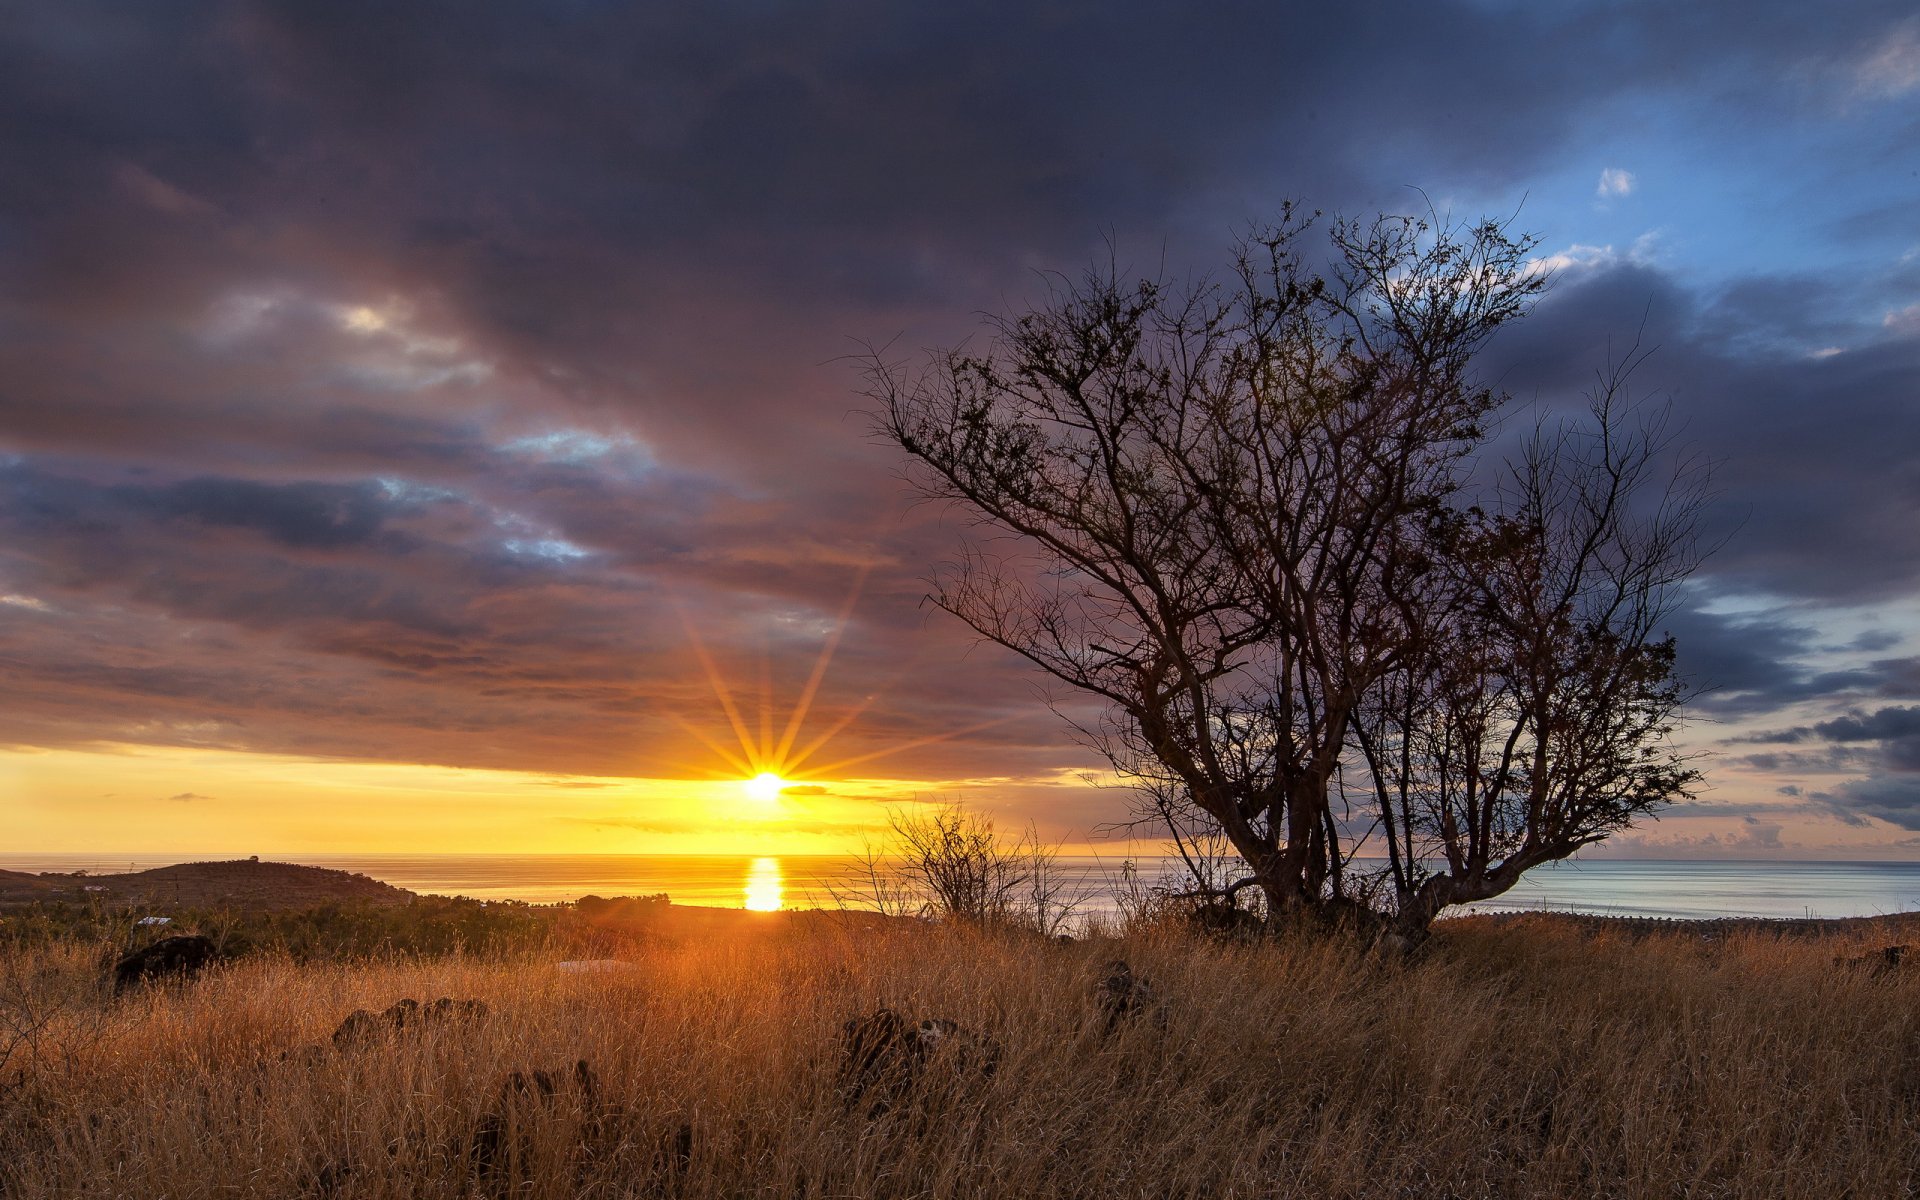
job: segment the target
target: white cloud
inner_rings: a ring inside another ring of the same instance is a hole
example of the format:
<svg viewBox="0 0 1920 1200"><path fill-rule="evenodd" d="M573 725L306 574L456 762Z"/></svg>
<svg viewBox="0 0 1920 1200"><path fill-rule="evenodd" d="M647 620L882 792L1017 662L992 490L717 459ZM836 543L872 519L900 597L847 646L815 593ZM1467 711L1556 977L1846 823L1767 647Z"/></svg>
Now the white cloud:
<svg viewBox="0 0 1920 1200"><path fill-rule="evenodd" d="M1883 39L1854 64L1852 72L1856 94L1892 99L1920 88L1920 18L1914 18L1895 26Z"/></svg>
<svg viewBox="0 0 1920 1200"><path fill-rule="evenodd" d="M371 386L401 390L420 390L451 382L483 382L494 373L491 364L464 356L465 346L458 338L431 335L416 328L413 306L397 298L379 304L327 304L324 309L339 330L366 343L366 349L345 367L350 375Z"/></svg>
<svg viewBox="0 0 1920 1200"><path fill-rule="evenodd" d="M1653 263L1657 257L1661 230L1655 229L1639 235L1624 253L1616 249L1613 244L1599 245L1574 243L1559 251L1529 260L1523 269L1529 274L1575 274L1612 268L1624 264L1645 266Z"/></svg>
<svg viewBox="0 0 1920 1200"><path fill-rule="evenodd" d="M414 306L397 297L378 303L345 303L318 299L286 284L232 291L213 304L201 324L202 335L214 345L227 350L245 341L311 329L315 323L343 336L332 345L342 374L364 385L385 390L416 391L452 382L481 383L493 376L492 364L471 356L460 338L425 331L415 320Z"/></svg>
<svg viewBox="0 0 1920 1200"><path fill-rule="evenodd" d="M1611 245L1599 246L1575 243L1558 252L1529 260L1524 269L1530 274L1557 274L1576 273L1613 266L1622 261L1622 257Z"/></svg>
<svg viewBox="0 0 1920 1200"><path fill-rule="evenodd" d="M1887 312L1883 319L1884 327L1900 336L1920 336L1920 302L1901 309Z"/></svg>
<svg viewBox="0 0 1920 1200"><path fill-rule="evenodd" d="M262 331L273 321L285 315L298 300L292 292L284 287L256 291L238 290L223 296L211 306L204 324L204 333L217 344L232 343L252 336Z"/></svg>
<svg viewBox="0 0 1920 1200"><path fill-rule="evenodd" d="M558 536L534 539L509 539L503 542L504 549L516 555L558 560L566 560L587 557L591 552Z"/></svg>
<svg viewBox="0 0 1920 1200"><path fill-rule="evenodd" d="M50 606L44 601L38 598L16 593L0 595L0 605L23 608L39 612L46 612L51 611Z"/></svg>
<svg viewBox="0 0 1920 1200"><path fill-rule="evenodd" d="M443 488L423 484L396 476L377 476L374 480L387 498L413 504L427 504L448 501L461 501L465 499L459 492Z"/></svg>
<svg viewBox="0 0 1920 1200"><path fill-rule="evenodd" d="M384 336L406 354L445 357L461 352L462 344L457 338L429 336L414 330L412 320L414 315L412 306L396 299L378 306L362 304L334 304L326 307L338 328L345 332L369 338Z"/></svg>
<svg viewBox="0 0 1920 1200"><path fill-rule="evenodd" d="M149 207L172 216L203 216L218 212L213 205L165 181L139 165L129 162L122 162L114 173L114 178L121 188Z"/></svg>
<svg viewBox="0 0 1920 1200"><path fill-rule="evenodd" d="M1637 180L1632 173L1620 168L1607 168L1601 172L1595 194L1602 199L1628 196L1634 189Z"/></svg>
<svg viewBox="0 0 1920 1200"><path fill-rule="evenodd" d="M517 437L499 447L507 452L549 462L582 463L604 458L616 452L636 453L641 449L637 440L625 433L609 436L589 430L574 428L557 428L540 433Z"/></svg>

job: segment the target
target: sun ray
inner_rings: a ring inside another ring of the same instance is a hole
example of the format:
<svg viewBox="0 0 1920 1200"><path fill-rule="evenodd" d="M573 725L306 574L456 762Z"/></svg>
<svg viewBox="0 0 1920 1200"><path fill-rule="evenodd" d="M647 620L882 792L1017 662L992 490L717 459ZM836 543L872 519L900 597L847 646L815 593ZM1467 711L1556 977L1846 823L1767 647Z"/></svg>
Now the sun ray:
<svg viewBox="0 0 1920 1200"><path fill-rule="evenodd" d="M791 773L799 770L821 748L850 725L882 696L888 694L896 684L914 674L924 656L924 651L915 654L904 664L824 732L811 740L797 752L788 756L787 764Z"/></svg>
<svg viewBox="0 0 1920 1200"><path fill-rule="evenodd" d="M753 753L753 742L745 722L706 647L685 612L681 611L680 615L683 628L715 694L731 724L743 750L751 757Z"/></svg>
<svg viewBox="0 0 1920 1200"><path fill-rule="evenodd" d="M740 746L737 754L677 715L673 719L718 759L747 781L818 779L850 767L992 728L1014 718L1003 717L913 740L814 767L806 766L817 754L869 710L890 687L912 672L912 663L900 667L885 684L860 700L824 729L796 749L874 564L870 561L861 565L813 664L801 693L776 734L776 708L772 672L772 641L764 639L759 662L757 728L751 726L716 663L683 608L678 611L689 642Z"/></svg>
<svg viewBox="0 0 1920 1200"><path fill-rule="evenodd" d="M875 692L862 699L825 731L817 736L799 751L788 759L787 766L789 773L798 772L815 752L850 725L872 705L881 693Z"/></svg>
<svg viewBox="0 0 1920 1200"><path fill-rule="evenodd" d="M785 763L810 710L813 701L835 654L873 565L871 560L860 567L834 625L819 654L772 757L776 763ZM797 761L804 761L807 752L803 751Z"/></svg>
<svg viewBox="0 0 1920 1200"><path fill-rule="evenodd" d="M939 743L1004 724L1017 718L1007 716L934 735L913 740L868 753L847 758L804 772L794 772L795 777L804 778L825 776L849 767L910 750Z"/></svg>
<svg viewBox="0 0 1920 1200"><path fill-rule="evenodd" d="M759 718L759 737L756 760L762 768L779 765L772 757L773 739L773 695L771 657L771 646L763 639L759 667L760 699Z"/></svg>
<svg viewBox="0 0 1920 1200"><path fill-rule="evenodd" d="M675 714L670 718L701 743L741 774L754 774L752 764L709 737L690 722Z"/></svg>

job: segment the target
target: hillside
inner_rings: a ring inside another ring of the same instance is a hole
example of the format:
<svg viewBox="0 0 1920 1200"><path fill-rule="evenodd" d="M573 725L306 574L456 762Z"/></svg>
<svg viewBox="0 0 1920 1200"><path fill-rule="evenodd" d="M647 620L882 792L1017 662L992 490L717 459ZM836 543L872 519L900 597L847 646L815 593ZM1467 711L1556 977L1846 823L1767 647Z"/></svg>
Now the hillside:
<svg viewBox="0 0 1920 1200"><path fill-rule="evenodd" d="M31 901L52 898L55 893L54 884L39 876L22 872L0 870L0 902Z"/></svg>
<svg viewBox="0 0 1920 1200"><path fill-rule="evenodd" d="M334 869L252 860L179 864L130 873L81 876L0 871L0 902L95 899L110 903L163 907L169 905L198 908L295 909L330 903L406 903L414 897L409 891L360 875Z"/></svg>

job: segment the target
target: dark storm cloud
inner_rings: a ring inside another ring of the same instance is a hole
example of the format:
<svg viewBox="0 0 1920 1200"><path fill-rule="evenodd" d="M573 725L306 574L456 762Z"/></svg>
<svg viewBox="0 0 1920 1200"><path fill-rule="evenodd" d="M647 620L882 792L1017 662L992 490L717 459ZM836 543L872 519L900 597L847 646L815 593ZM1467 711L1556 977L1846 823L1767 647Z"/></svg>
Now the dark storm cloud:
<svg viewBox="0 0 1920 1200"><path fill-rule="evenodd" d="M1831 805L1842 819L1872 817L1909 830L1920 829L1920 774L1876 775L1842 784L1828 793L1820 793L1817 798Z"/></svg>
<svg viewBox="0 0 1920 1200"><path fill-rule="evenodd" d="M248 480L202 479L187 480L150 493L140 488L131 502L171 517L207 524L257 530L272 540L291 547L344 547L368 541L381 529L383 518L378 485L269 485Z"/></svg>
<svg viewBox="0 0 1920 1200"><path fill-rule="evenodd" d="M1745 762L1764 770L1827 772L1862 771L1866 774L1814 795L1840 816L1856 819L1865 814L1911 829L1920 828L1920 706L1890 705L1871 710L1853 709L1830 720L1764 732L1737 740L1750 743L1825 746L1818 750L1746 756Z"/></svg>
<svg viewBox="0 0 1920 1200"><path fill-rule="evenodd" d="M1870 714L1857 712L1829 721L1812 726L1814 734L1831 741L1844 742L1920 739L1920 707L1884 707ZM1916 760L1913 767L1920 770L1920 760Z"/></svg>
<svg viewBox="0 0 1920 1200"><path fill-rule="evenodd" d="M1837 669L1830 666L1835 650L1866 651L1886 648L1886 638L1865 635L1844 647L1831 646L1816 627L1768 614L1715 613L1696 607L1681 607L1667 617L1660 631L1675 638L1680 673L1694 690L1696 704L1716 718L1728 719L1768 713L1798 703L1825 698L1857 700L1861 697L1905 698L1920 693L1920 660L1909 658L1872 658ZM1738 736L1733 742L1756 740Z"/></svg>
<svg viewBox="0 0 1920 1200"><path fill-rule="evenodd" d="M1653 353L1631 378L1635 394L1655 404L1671 404L1678 440L1713 459L1715 495L1709 537L1720 546L1705 569L1722 586L1835 603L1882 601L1920 586L1920 523L1912 520L1913 498L1920 494L1920 465L1909 449L1920 442L1920 339L1851 322L1860 345L1820 358L1809 344L1782 344L1775 325L1725 311L1725 300L1685 290L1675 278L1648 267L1624 264L1572 275L1501 345L1502 383L1522 399L1564 397L1590 386L1597 367L1622 358L1635 342ZM1778 631L1756 630L1763 645L1778 638ZM1811 328L1804 319L1781 317L1795 329Z"/></svg>
<svg viewBox="0 0 1920 1200"><path fill-rule="evenodd" d="M124 739L561 770L678 770L675 715L712 727L714 702L690 663L684 614L742 679L766 656L784 696L795 693L856 576L871 568L822 702L836 712L878 695L846 736L848 753L951 734L890 767L961 775L1056 770L1085 760L1037 704L1026 676L918 607L924 565L951 552L956 524L904 505L889 456L867 439L842 356L857 339L945 342L1031 290L1034 269L1074 269L1109 230L1146 267L1216 264L1223 240L1289 195L1348 211L1418 204L1408 185L1516 196L1622 105L1655 92L1744 120L1784 120L1850 103L1849 71L1907 6L1398 4L1381 7L832 4L806 7L208 2L146 7L83 3L31 6L0 33L0 401L0 667L10 687L0 735L36 746ZM1645 374L1684 411L1687 435L1719 459L1730 540L1709 582L1814 602L1868 602L1912 594L1920 561L1912 512L1920 338L1881 317L1912 302L1912 267L1747 275L1718 286L1618 256L1567 276L1541 312L1500 346L1494 374L1523 398L1561 399L1643 321L1662 349ZM1793 617L1725 618L1690 610L1675 618L1685 667L1726 715L1828 697L1913 696L1920 674L1911 658L1822 666L1823 635ZM1839 236L1891 236L1902 214L1868 201L1821 217Z"/></svg>
<svg viewBox="0 0 1920 1200"><path fill-rule="evenodd" d="M1831 720L1746 736L1735 741L1758 744L1820 741L1840 743L1869 742L1888 742L1920 737L1920 706L1886 706L1870 712L1857 709Z"/></svg>
<svg viewBox="0 0 1920 1200"><path fill-rule="evenodd" d="M0 605L0 650L15 701L0 718L0 739L23 745L128 740L584 772L681 773L706 766L675 718L732 739L688 645L688 625L712 641L734 688L752 692L766 656L788 704L826 633L810 621L789 635L763 618L741 624L727 590L753 583L756 607L803 616L838 607L853 573L844 566L767 565L749 581L738 565L761 558L766 533L751 522L712 519L706 504L686 501L670 473L608 492L597 477L552 464L516 464L502 455L469 493L200 479L170 483L101 483L17 465L0 470L0 569L17 592ZM917 753L916 764L963 776L989 743L997 761L1047 771L1062 765L1058 737L1025 734L1019 721L980 731L983 720L1016 716L1044 730L1024 689L1009 690L990 666L941 670L942 689L929 695L915 671L930 667L925 651L857 642L844 647L807 728L809 738L873 693L879 701L821 752L820 763L948 736ZM626 513L624 523L604 523L609 506Z"/></svg>

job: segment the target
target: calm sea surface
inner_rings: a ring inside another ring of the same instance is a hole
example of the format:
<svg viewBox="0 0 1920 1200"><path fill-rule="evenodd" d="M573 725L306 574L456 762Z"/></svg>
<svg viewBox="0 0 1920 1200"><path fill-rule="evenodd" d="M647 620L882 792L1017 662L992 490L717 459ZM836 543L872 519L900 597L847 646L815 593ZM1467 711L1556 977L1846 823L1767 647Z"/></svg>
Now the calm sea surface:
<svg viewBox="0 0 1920 1200"><path fill-rule="evenodd" d="M727 907L831 907L842 901L855 906L869 885L857 860L831 857L655 856L444 856L310 857L299 862L357 872L415 891L547 903L589 895L668 894L675 903ZM1920 863L1852 862L1696 862L1592 859L1536 870L1509 894L1476 907L1482 910L1551 910L1623 915L1704 918L1725 916L1834 917L1875 915L1920 909ZM1063 857L1058 864L1081 913L1112 911L1123 858ZM223 856L0 855L0 868L35 871L84 869L103 874ZM1157 881L1165 864L1152 858L1137 860L1145 882Z"/></svg>

